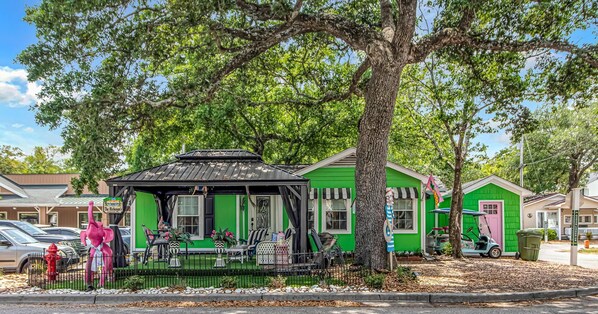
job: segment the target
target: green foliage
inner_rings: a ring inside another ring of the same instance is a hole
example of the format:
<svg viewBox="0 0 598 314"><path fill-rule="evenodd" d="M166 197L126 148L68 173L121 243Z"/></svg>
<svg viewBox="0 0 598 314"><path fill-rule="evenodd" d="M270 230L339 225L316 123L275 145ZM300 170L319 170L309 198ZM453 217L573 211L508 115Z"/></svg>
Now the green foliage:
<svg viewBox="0 0 598 314"><path fill-rule="evenodd" d="M25 155L20 148L14 147L6 145L2 145L0 148L0 174L8 174L21 173L25 172L25 167L20 159Z"/></svg>
<svg viewBox="0 0 598 314"><path fill-rule="evenodd" d="M228 228L224 229L220 228L217 230L213 230L211 234L211 238L214 242L218 241L222 241L223 242L228 246L232 246L236 244L237 242L232 232L228 231Z"/></svg>
<svg viewBox="0 0 598 314"><path fill-rule="evenodd" d="M131 291L136 291L142 289L144 285L145 281L145 279L141 276L134 275L128 277L124 280L123 285L122 287Z"/></svg>
<svg viewBox="0 0 598 314"><path fill-rule="evenodd" d="M4 268L0 267L0 278L2 278L3 277L5 273Z"/></svg>
<svg viewBox="0 0 598 314"><path fill-rule="evenodd" d="M548 229L548 239L549 241L553 241L558 239L558 236L556 230L550 229ZM544 239L544 229L540 229L540 234L541 232L542 239Z"/></svg>
<svg viewBox="0 0 598 314"><path fill-rule="evenodd" d="M413 271L408 267L400 266L398 267L397 267L395 271L396 273L398 282L403 283L405 283L416 280L417 278Z"/></svg>
<svg viewBox="0 0 598 314"><path fill-rule="evenodd" d="M452 255L453 253L453 246L449 243L447 243L442 249L442 253L445 255Z"/></svg>
<svg viewBox="0 0 598 314"><path fill-rule="evenodd" d="M19 148L6 145L2 145L0 148L0 174L41 174L64 173L72 170L65 164L55 159L56 156L59 152L59 148L54 146L42 147L36 146L30 155L26 154Z"/></svg>
<svg viewBox="0 0 598 314"><path fill-rule="evenodd" d="M225 289L234 289L237 287L238 283L238 278L234 276L222 276L220 280L220 286Z"/></svg>
<svg viewBox="0 0 598 314"><path fill-rule="evenodd" d="M588 240L592 240L593 236L593 233L591 231L587 231L585 234L586 239Z"/></svg>
<svg viewBox="0 0 598 314"><path fill-rule="evenodd" d="M383 288L386 277L386 275L384 274L373 274L364 278L364 281L367 286L374 289L381 289Z"/></svg>
<svg viewBox="0 0 598 314"><path fill-rule="evenodd" d="M278 289L286 287L287 283L287 278L281 275L276 276L278 277L268 277L267 280L268 287Z"/></svg>

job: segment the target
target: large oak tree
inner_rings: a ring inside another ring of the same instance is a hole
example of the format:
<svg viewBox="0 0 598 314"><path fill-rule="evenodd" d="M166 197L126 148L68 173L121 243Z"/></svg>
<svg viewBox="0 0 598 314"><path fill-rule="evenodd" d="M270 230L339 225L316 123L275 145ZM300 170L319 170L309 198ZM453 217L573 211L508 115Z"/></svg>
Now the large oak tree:
<svg viewBox="0 0 598 314"><path fill-rule="evenodd" d="M323 81L319 85L297 84L298 90L288 96L298 104L336 101L363 94L365 107L359 123L356 175L357 184L356 261L372 268L384 268L386 264L384 242L381 232L384 215L385 168L390 130L402 72L407 65L422 62L433 52L457 46L488 52L556 51L555 62L550 64L551 71L567 70L569 81L579 81L580 87L588 73L595 76L598 63L594 46L578 47L566 40L574 30L587 28L596 21L597 1L427 1L405 0L308 1L272 0L268 1L224 0L111 0L76 1L62 0L44 0L39 6L28 10L26 19L36 25L39 42L27 48L18 59L29 68L30 80L42 80L44 101L36 108L39 121L54 127L64 123L65 145L82 171L82 183L91 184L98 177L110 173L119 162L118 151L130 141L130 136L152 126L153 116L164 110L209 104L222 91L221 87L235 85L231 78L237 70L247 68L259 69L258 60L275 48L293 49L305 42L312 43L312 49L335 47L337 55L309 70L326 74L334 84ZM331 72L325 63L345 62L353 71ZM420 32L419 21L422 16L434 19L429 33ZM355 53L345 58L347 50Z"/></svg>

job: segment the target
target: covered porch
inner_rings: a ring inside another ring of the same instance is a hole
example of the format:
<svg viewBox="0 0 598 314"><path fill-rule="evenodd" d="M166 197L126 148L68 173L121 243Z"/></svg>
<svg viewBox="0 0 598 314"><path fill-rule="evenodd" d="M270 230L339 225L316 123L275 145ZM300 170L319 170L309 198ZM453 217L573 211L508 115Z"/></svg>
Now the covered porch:
<svg viewBox="0 0 598 314"><path fill-rule="evenodd" d="M146 237L142 225L154 231L160 222L166 223L173 227L180 228L191 234L193 243L189 247L189 252L212 252L214 247L210 237L213 229L227 228L238 238L246 238L251 230L267 229L269 234L292 228L294 232L293 241L293 253L303 253L308 251L307 229L307 213L309 194L309 180L303 177L264 163L261 156L242 150L198 150L176 156L175 161L148 169L107 180L111 197L123 197L123 214L111 214L111 223L116 225L126 211L131 211L131 251L143 251L146 247ZM121 236L116 236L113 246L116 255L122 252ZM115 260L116 265L122 268L127 262Z"/></svg>

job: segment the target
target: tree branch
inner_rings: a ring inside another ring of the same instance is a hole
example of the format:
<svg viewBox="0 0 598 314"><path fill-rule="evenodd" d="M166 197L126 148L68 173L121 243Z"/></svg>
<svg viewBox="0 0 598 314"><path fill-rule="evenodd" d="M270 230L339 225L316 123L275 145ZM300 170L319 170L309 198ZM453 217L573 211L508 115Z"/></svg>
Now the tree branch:
<svg viewBox="0 0 598 314"><path fill-rule="evenodd" d="M410 63L422 62L431 52L450 46L465 46L476 49L500 52L500 51L521 52L530 51L540 49L549 49L578 55L594 68L598 68L598 59L591 54L595 52L595 48L581 48L567 42L561 41L549 41L538 39L520 42L518 41L503 41L483 39L472 35L467 34L455 28L446 28L434 34L425 37L418 42L415 46L410 60Z"/></svg>

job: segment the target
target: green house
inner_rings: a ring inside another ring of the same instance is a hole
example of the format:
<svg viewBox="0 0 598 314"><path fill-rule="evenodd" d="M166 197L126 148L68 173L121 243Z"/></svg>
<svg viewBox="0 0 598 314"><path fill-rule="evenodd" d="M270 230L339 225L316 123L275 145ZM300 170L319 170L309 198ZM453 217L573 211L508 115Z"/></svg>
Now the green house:
<svg viewBox="0 0 598 314"><path fill-rule="evenodd" d="M492 175L487 177L469 182L463 184L463 191L464 195L463 208L478 211L486 212L486 217L493 239L501 245L504 255L513 255L517 250L517 239L516 232L522 228L523 197L534 194L532 192L497 176ZM448 226L448 215L439 215L430 213L434 206L433 199L429 199L426 206L428 210L427 217L427 230L430 231L435 227L439 227ZM475 220L470 216L463 216L462 223L462 230L466 230L470 227L474 227L476 231ZM441 208L450 208L451 196L452 191L448 191L443 194L444 201L438 205Z"/></svg>
<svg viewBox="0 0 598 314"><path fill-rule="evenodd" d="M182 227L193 235L194 242L189 251L209 251L215 248L210 238L211 230L219 228L227 228L239 238L247 238L249 230L265 228L271 233L294 228L300 239L304 233L300 232L301 220L305 220L306 229L314 228L319 232L333 233L344 251L353 251L355 247L354 231L355 227L355 149L351 148L310 166L280 167L264 164L260 157L245 151L197 151L177 156L177 161L150 169L108 180L109 187L118 188L128 187L134 190L134 200L131 207L132 251L143 251L146 247L146 236L142 228L156 229L159 221L163 220L176 227ZM428 177L388 161L387 166L387 186L394 189L395 250L419 252L424 246L426 220L425 205L421 195ZM295 206L283 201L285 193L295 197ZM245 157L235 157L230 154L240 154Z"/></svg>

